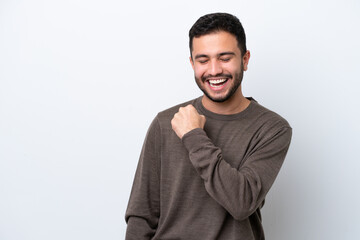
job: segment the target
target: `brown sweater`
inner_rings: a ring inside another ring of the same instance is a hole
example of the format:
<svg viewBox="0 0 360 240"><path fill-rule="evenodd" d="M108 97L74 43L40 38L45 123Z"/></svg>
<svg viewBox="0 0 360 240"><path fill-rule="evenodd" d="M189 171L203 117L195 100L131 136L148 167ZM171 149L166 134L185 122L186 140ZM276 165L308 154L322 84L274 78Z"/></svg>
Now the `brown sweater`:
<svg viewBox="0 0 360 240"><path fill-rule="evenodd" d="M252 99L250 105L242 112L231 115L219 115L206 110L201 103L201 97L159 113L150 126L142 149L125 217L127 225L126 240L156 239L167 240L213 240L254 240L264 239L260 210L264 202L265 197L276 177L284 160L290 143L292 130L287 121L275 113L265 108ZM198 128L186 133L181 141L172 129L170 122L179 107L193 104L200 114L204 114L207 120L204 129Z"/></svg>

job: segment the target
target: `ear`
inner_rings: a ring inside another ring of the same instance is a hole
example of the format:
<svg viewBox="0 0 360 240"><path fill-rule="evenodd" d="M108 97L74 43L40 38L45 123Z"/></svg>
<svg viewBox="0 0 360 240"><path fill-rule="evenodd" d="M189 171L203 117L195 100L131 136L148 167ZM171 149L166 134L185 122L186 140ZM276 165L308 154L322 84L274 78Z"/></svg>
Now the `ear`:
<svg viewBox="0 0 360 240"><path fill-rule="evenodd" d="M243 57L243 68L245 72L248 68L248 65L250 57L250 52L249 50L247 51L246 52Z"/></svg>
<svg viewBox="0 0 360 240"><path fill-rule="evenodd" d="M194 63L192 59L192 56L190 56L189 59L193 69L194 71Z"/></svg>

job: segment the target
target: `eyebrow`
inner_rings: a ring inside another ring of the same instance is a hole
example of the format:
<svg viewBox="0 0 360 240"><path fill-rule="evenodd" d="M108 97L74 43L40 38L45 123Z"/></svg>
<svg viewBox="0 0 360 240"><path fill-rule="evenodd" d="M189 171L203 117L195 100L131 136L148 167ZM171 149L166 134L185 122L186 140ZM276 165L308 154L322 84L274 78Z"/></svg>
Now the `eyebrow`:
<svg viewBox="0 0 360 240"><path fill-rule="evenodd" d="M229 52L222 52L218 54L217 53L217 57L220 57L226 55L235 55L235 53L233 52L227 51ZM198 54L200 55L196 55L195 58L196 59L205 57L208 58L209 56L205 54Z"/></svg>
<svg viewBox="0 0 360 240"><path fill-rule="evenodd" d="M206 57L207 59L208 55L202 54L198 54L200 55L196 55L195 58L196 59Z"/></svg>
<svg viewBox="0 0 360 240"><path fill-rule="evenodd" d="M229 55L236 55L234 54L236 53L232 52L228 51L230 52L223 52L218 54L219 58L220 56Z"/></svg>

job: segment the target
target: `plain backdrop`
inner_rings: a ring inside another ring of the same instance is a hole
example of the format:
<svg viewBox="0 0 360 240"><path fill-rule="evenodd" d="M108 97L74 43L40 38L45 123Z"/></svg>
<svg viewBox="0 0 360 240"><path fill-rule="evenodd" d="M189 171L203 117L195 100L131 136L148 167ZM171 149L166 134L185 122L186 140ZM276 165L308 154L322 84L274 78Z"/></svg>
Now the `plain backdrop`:
<svg viewBox="0 0 360 240"><path fill-rule="evenodd" d="M201 95L195 83L189 62L188 30L199 17L209 12L229 12L239 17L244 26L251 55L249 70L245 73L243 83L244 95L253 97L263 105L275 111L287 119L293 128L293 139L287 158L263 208L263 219L267 240L336 240L357 239L360 234L360 190L359 126L360 120L360 49L360 5L358 0L293 0L179 1L52 0L0 0L0 240L124 239L126 228L124 216L142 143L149 124L159 111Z"/></svg>

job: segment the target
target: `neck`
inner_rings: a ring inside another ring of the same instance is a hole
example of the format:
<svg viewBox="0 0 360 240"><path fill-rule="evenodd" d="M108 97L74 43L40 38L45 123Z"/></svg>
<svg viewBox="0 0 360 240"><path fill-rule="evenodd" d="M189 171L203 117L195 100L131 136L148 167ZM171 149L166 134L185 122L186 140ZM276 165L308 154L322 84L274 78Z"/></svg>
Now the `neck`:
<svg viewBox="0 0 360 240"><path fill-rule="evenodd" d="M235 114L241 112L246 109L249 105L250 104L250 100L246 99L243 95L241 89L241 85L234 94L227 100L223 102L215 102L210 99L205 95L202 98L202 103L205 108L210 111L219 114L226 115Z"/></svg>

